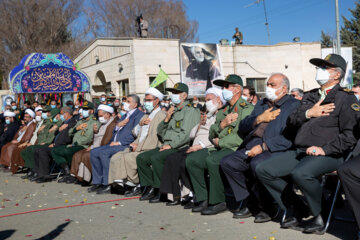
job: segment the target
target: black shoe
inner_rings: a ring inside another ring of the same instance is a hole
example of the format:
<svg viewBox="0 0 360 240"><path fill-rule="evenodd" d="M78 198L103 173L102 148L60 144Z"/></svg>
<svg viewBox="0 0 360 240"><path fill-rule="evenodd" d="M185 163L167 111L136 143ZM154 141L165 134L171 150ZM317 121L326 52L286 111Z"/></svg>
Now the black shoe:
<svg viewBox="0 0 360 240"><path fill-rule="evenodd" d="M87 187L91 185L91 183L86 181L83 181L80 183L82 187Z"/></svg>
<svg viewBox="0 0 360 240"><path fill-rule="evenodd" d="M96 194L110 194L111 192L111 185L102 185L96 192Z"/></svg>
<svg viewBox="0 0 360 240"><path fill-rule="evenodd" d="M79 180L75 177L70 175L71 176L68 176L66 180L66 184L71 184L79 182L77 181Z"/></svg>
<svg viewBox="0 0 360 240"><path fill-rule="evenodd" d="M239 219L243 218L247 218L252 216L252 214L248 208L246 207L243 208L234 212L233 214L233 218Z"/></svg>
<svg viewBox="0 0 360 240"><path fill-rule="evenodd" d="M208 205L208 201L206 200L203 201L198 204L198 205L193 208L192 207L192 212L202 212L202 210L206 209Z"/></svg>
<svg viewBox="0 0 360 240"><path fill-rule="evenodd" d="M70 176L71 175L63 175L62 178L61 177L58 181L58 183L65 183Z"/></svg>
<svg viewBox="0 0 360 240"><path fill-rule="evenodd" d="M39 177L39 174L35 172L34 171L33 175L28 178L28 180L30 180L32 182L36 181Z"/></svg>
<svg viewBox="0 0 360 240"><path fill-rule="evenodd" d="M321 235L324 234L324 223L322 218L320 214L317 216L312 218L304 227L304 233L313 233Z"/></svg>
<svg viewBox="0 0 360 240"><path fill-rule="evenodd" d="M113 185L112 183L111 189L111 193L114 194L120 195L124 195L126 191L125 187L117 184L115 182Z"/></svg>
<svg viewBox="0 0 360 240"><path fill-rule="evenodd" d="M158 203L162 202L161 199L161 194L159 191L155 196L150 199L149 198L149 203Z"/></svg>
<svg viewBox="0 0 360 240"><path fill-rule="evenodd" d="M205 209L201 211L201 215L215 215L222 212L227 210L226 204L227 203L223 202L215 205L209 206Z"/></svg>
<svg viewBox="0 0 360 240"><path fill-rule="evenodd" d="M189 202L188 203L184 205L184 209L191 209L195 207L195 206L194 202L191 201Z"/></svg>
<svg viewBox="0 0 360 240"><path fill-rule="evenodd" d="M41 176L43 177L39 177L36 181L36 183L40 183L51 182L52 180L51 176Z"/></svg>
<svg viewBox="0 0 360 240"><path fill-rule="evenodd" d="M166 205L167 206L174 206L182 204L181 203L179 199L176 200L167 202Z"/></svg>
<svg viewBox="0 0 360 240"><path fill-rule="evenodd" d="M31 171L29 171L23 176L21 176L21 179L28 179L33 176L34 172L30 170Z"/></svg>
<svg viewBox="0 0 360 240"><path fill-rule="evenodd" d="M262 211L259 212L259 213L255 215L254 223L263 223L271 221L272 219L268 214Z"/></svg>
<svg viewBox="0 0 360 240"><path fill-rule="evenodd" d="M292 228L290 229L297 228L299 226L299 222L296 217L290 216L289 216L284 219L284 220L281 224L281 228L287 229L288 228Z"/></svg>
<svg viewBox="0 0 360 240"><path fill-rule="evenodd" d="M155 189L151 187L145 187L145 188L142 195L139 199L141 201L149 200L155 196Z"/></svg>
<svg viewBox="0 0 360 240"><path fill-rule="evenodd" d="M141 195L142 192L141 189L140 185L138 185L132 188L132 189L125 192L125 197L133 197Z"/></svg>
<svg viewBox="0 0 360 240"><path fill-rule="evenodd" d="M94 184L89 188L87 190L89 193L94 192L95 192L103 185L99 184Z"/></svg>

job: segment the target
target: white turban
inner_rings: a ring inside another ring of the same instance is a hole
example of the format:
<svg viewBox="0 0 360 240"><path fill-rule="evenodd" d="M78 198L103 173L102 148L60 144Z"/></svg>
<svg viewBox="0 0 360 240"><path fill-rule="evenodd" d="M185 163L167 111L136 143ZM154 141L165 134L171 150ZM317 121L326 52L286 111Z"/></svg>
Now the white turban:
<svg viewBox="0 0 360 240"><path fill-rule="evenodd" d="M158 89L151 87L145 92L145 94L149 94L157 98L161 101L162 101L164 96Z"/></svg>
<svg viewBox="0 0 360 240"><path fill-rule="evenodd" d="M43 107L38 106L40 107L37 107L35 108L35 112L44 110L41 108Z"/></svg>
<svg viewBox="0 0 360 240"><path fill-rule="evenodd" d="M31 109L27 109L26 108L25 113L29 114L33 119L35 116L34 110L33 112Z"/></svg>
<svg viewBox="0 0 360 240"><path fill-rule="evenodd" d="M110 106L102 104L100 104L98 108L98 110L102 110L111 114L114 113L114 108Z"/></svg>
<svg viewBox="0 0 360 240"><path fill-rule="evenodd" d="M217 87L213 87L208 89L207 88L205 95L210 94L214 94L216 96L220 97L221 100L224 106L226 103L226 102L223 97L222 93L222 89Z"/></svg>
<svg viewBox="0 0 360 240"><path fill-rule="evenodd" d="M4 117L14 117L17 115L15 113L7 110L7 111L4 112Z"/></svg>

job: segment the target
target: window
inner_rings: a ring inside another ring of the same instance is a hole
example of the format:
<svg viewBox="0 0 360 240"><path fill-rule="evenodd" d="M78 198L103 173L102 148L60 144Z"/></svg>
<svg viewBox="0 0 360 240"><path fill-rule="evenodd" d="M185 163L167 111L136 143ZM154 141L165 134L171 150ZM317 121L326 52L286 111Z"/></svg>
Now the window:
<svg viewBox="0 0 360 240"><path fill-rule="evenodd" d="M166 81L164 81L164 82L157 86L156 85L156 89L157 89L162 93L165 95L167 95L167 93L165 89L166 87ZM149 87L155 79L157 77L149 77Z"/></svg>
<svg viewBox="0 0 360 240"><path fill-rule="evenodd" d="M265 96L266 80L266 78L246 78L246 86L251 88L251 87L255 89L256 93L262 96L263 97Z"/></svg>
<svg viewBox="0 0 360 240"><path fill-rule="evenodd" d="M118 82L119 86L119 96L121 96L121 97L129 95L129 81L127 80L123 80Z"/></svg>

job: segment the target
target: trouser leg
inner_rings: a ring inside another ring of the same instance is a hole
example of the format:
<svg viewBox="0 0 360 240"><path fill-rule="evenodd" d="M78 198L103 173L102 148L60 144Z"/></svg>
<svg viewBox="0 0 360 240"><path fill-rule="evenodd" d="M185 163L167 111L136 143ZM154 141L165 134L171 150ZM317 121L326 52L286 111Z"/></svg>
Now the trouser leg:
<svg viewBox="0 0 360 240"><path fill-rule="evenodd" d="M36 171L39 175L40 176L44 176L49 175L51 158L51 152L52 148L46 147L47 148L42 148L35 150L35 152L34 156L36 160L35 161L35 173Z"/></svg>
<svg viewBox="0 0 360 240"><path fill-rule="evenodd" d="M167 156L178 151L175 149L168 149L157 153L151 156L151 162L153 173L153 185L151 185L155 188L160 188L162 171L163 171L164 162Z"/></svg>
<svg viewBox="0 0 360 240"><path fill-rule="evenodd" d="M70 147L64 146L60 146L62 147L55 147L51 152L51 154L55 162L60 166L65 165L63 164L71 165L72 157L75 153L85 148L81 146L74 146Z"/></svg>
<svg viewBox="0 0 360 240"><path fill-rule="evenodd" d="M102 151L108 146L103 146L101 147L95 148L90 151L90 158L92 169L92 183L95 184L101 184L102 182L102 164L100 160L100 156L102 153Z"/></svg>
<svg viewBox="0 0 360 240"><path fill-rule="evenodd" d="M155 149L147 151L141 153L136 157L136 161L138 169L138 173L140 181L140 185L144 187L147 186L153 186L153 174L151 166L151 156L159 152L159 148L155 148Z"/></svg>

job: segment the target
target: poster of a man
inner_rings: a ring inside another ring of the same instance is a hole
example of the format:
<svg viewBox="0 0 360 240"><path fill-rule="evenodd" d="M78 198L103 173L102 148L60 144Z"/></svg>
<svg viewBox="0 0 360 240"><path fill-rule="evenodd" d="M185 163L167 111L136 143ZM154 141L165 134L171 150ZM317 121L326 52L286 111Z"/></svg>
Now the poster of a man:
<svg viewBox="0 0 360 240"><path fill-rule="evenodd" d="M5 109L6 104L7 105L11 105L11 102L14 101L15 101L15 96L11 95L3 95L1 96L2 100L2 111L6 110Z"/></svg>
<svg viewBox="0 0 360 240"><path fill-rule="evenodd" d="M181 63L182 81L189 86L189 95L203 95L208 88L212 87L212 81L223 77L221 66L220 55L216 44L185 44L187 43L181 45Z"/></svg>

